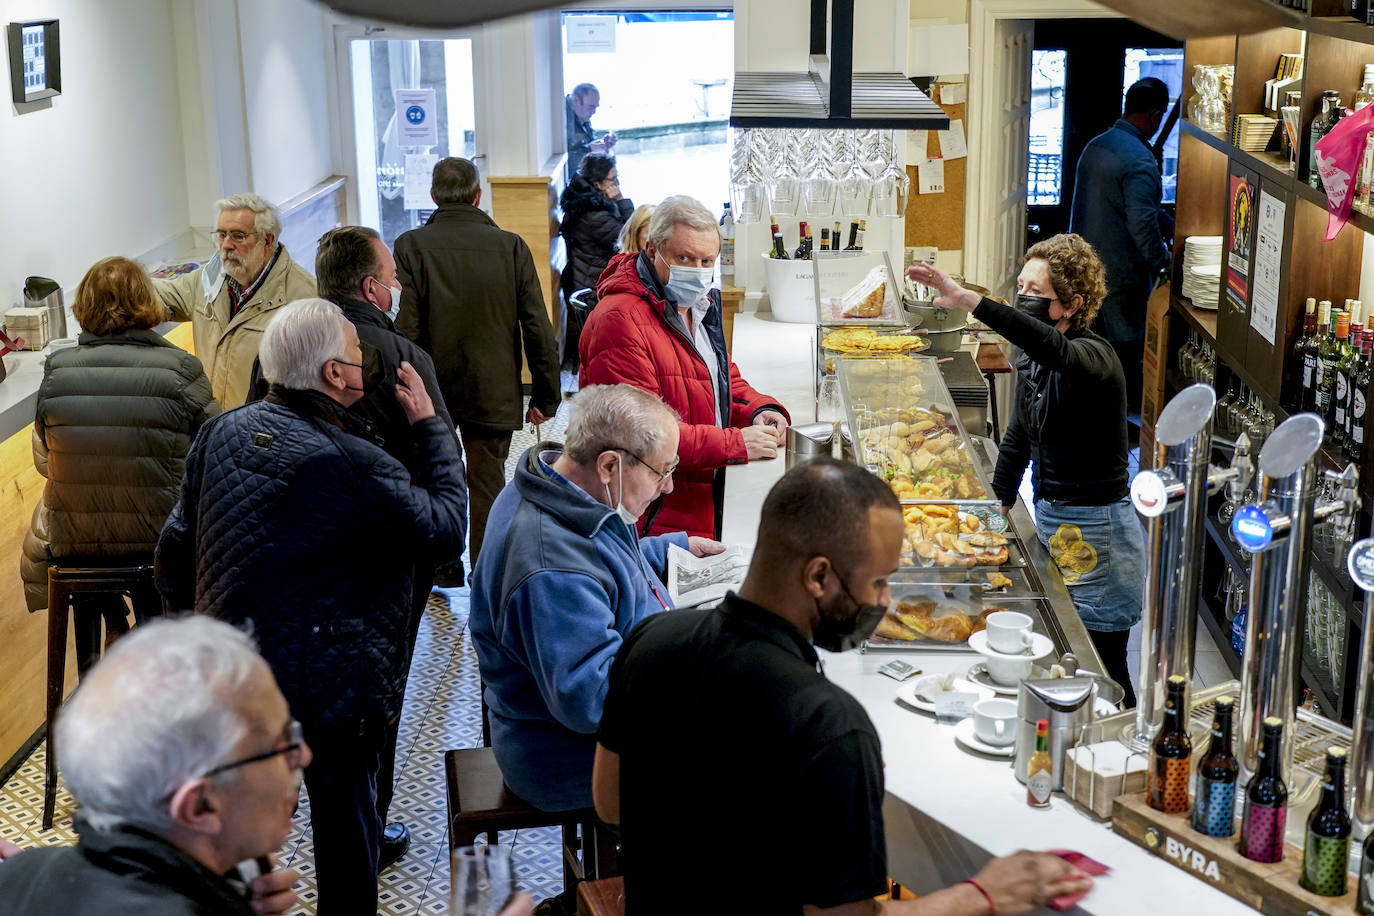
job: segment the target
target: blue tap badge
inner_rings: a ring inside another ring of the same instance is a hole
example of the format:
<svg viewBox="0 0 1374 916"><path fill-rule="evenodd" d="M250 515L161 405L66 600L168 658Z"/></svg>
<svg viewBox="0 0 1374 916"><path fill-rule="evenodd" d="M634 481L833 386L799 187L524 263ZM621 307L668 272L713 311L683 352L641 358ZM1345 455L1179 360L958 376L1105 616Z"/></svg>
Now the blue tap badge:
<svg viewBox="0 0 1374 916"><path fill-rule="evenodd" d="M419 105L411 105L405 110L404 114L407 121L411 124L418 125L424 122L426 115L423 107Z"/></svg>
<svg viewBox="0 0 1374 916"><path fill-rule="evenodd" d="M1259 553L1266 549L1273 539L1273 532L1269 519L1263 510L1257 506L1247 504L1236 511L1231 524L1231 532L1239 546L1251 553Z"/></svg>
<svg viewBox="0 0 1374 916"><path fill-rule="evenodd" d="M1347 559L1347 569L1353 581L1364 591L1374 591L1374 539L1367 538L1361 540L1352 546Z"/></svg>

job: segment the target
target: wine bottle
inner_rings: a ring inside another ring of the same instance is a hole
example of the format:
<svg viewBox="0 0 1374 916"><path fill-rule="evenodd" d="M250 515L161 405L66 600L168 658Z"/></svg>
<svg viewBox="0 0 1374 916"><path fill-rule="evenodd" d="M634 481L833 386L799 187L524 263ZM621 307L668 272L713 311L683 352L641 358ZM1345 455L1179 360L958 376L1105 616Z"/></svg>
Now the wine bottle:
<svg viewBox="0 0 1374 916"><path fill-rule="evenodd" d="M1371 380L1374 380L1374 369L1371 365L1372 350L1374 352L1374 328L1369 328L1363 336L1361 361L1352 389L1350 436L1347 442L1346 457L1362 467L1365 448L1367 409Z"/></svg>
<svg viewBox="0 0 1374 916"><path fill-rule="evenodd" d="M1354 350L1351 337L1351 322L1350 313L1342 311L1342 321L1338 326L1337 333L1341 346L1340 355L1336 362L1334 396L1332 419L1329 429L1330 439L1337 448L1343 448L1345 439L1346 419L1349 406L1352 370L1354 365Z"/></svg>
<svg viewBox="0 0 1374 916"><path fill-rule="evenodd" d="M1297 402L1299 412L1311 411L1315 405L1316 385L1317 350L1320 344L1320 338L1317 332L1316 301L1314 298L1307 298L1305 311L1303 333L1296 348L1301 384Z"/></svg>
<svg viewBox="0 0 1374 916"><path fill-rule="evenodd" d="M1315 411L1325 422L1329 423L1334 397L1335 365L1339 355L1336 333L1339 315L1331 308L1330 300L1322 300L1320 306L1324 314L1328 315L1329 326L1324 329L1326 333L1320 346L1318 359L1319 363L1318 385Z"/></svg>
<svg viewBox="0 0 1374 916"><path fill-rule="evenodd" d="M859 228L859 224L857 220L851 220L849 231L848 242L845 250L856 250L856 244Z"/></svg>
<svg viewBox="0 0 1374 916"><path fill-rule="evenodd" d="M799 231L799 243L793 254L793 259L802 260L806 259L806 244L807 222L801 221Z"/></svg>
<svg viewBox="0 0 1374 916"><path fill-rule="evenodd" d="M1234 812L1239 764L1232 750L1234 698L1222 696L1216 700L1209 749L1199 762L1196 778L1192 825L1193 829L1208 836L1223 838L1230 837L1234 832Z"/></svg>
<svg viewBox="0 0 1374 916"><path fill-rule="evenodd" d="M1302 869L1299 883L1306 889L1321 896L1332 897L1345 895L1347 888L1347 871L1352 829L1351 819L1345 810L1344 781L1347 751L1341 747L1327 748L1325 773L1322 780L1320 801L1307 820Z"/></svg>
<svg viewBox="0 0 1374 916"><path fill-rule="evenodd" d="M822 227L821 232L821 238L820 251L828 251L830 247L830 231L827 227Z"/></svg>
<svg viewBox="0 0 1374 916"><path fill-rule="evenodd" d="M1187 682L1182 676L1174 675L1167 680L1163 723L1151 746L1149 769L1149 805L1157 810L1174 814L1185 813L1189 810L1188 787L1191 764L1191 741L1185 723L1184 698Z"/></svg>
<svg viewBox="0 0 1374 916"><path fill-rule="evenodd" d="M832 241L832 250L837 251L842 250L841 225L840 221L834 221L831 235Z"/></svg>
<svg viewBox="0 0 1374 916"><path fill-rule="evenodd" d="M723 214L720 220L721 244L719 259L721 279L722 285L733 285L735 274L735 224L730 203L726 202L723 209Z"/></svg>
<svg viewBox="0 0 1374 916"><path fill-rule="evenodd" d="M1281 861L1283 854L1288 792L1280 772L1280 763L1283 729L1283 721L1275 716L1264 719L1258 769L1246 788L1238 850L1242 856L1255 862L1270 863Z"/></svg>
<svg viewBox="0 0 1374 916"><path fill-rule="evenodd" d="M769 256L775 259L789 259L785 246L781 232L774 229L773 238L773 248Z"/></svg>
<svg viewBox="0 0 1374 916"><path fill-rule="evenodd" d="M860 218L858 232L857 230L854 249L862 252L864 245L864 237L866 229L866 220Z"/></svg>
<svg viewBox="0 0 1374 916"><path fill-rule="evenodd" d="M808 260L813 259L814 253L814 230L809 225L805 229L803 241L805 248L804 258Z"/></svg>
<svg viewBox="0 0 1374 916"><path fill-rule="evenodd" d="M1309 134L1309 163L1308 182L1311 187L1324 190L1317 167L1316 154L1316 145L1335 125L1340 117L1341 102L1339 92L1335 90L1324 90L1322 94L1322 112L1313 119Z"/></svg>
<svg viewBox="0 0 1374 916"><path fill-rule="evenodd" d="M1028 762L1027 769L1027 802L1030 807L1049 807L1053 783L1053 764L1048 752L1049 744L1047 719L1038 719L1036 729L1036 747Z"/></svg>

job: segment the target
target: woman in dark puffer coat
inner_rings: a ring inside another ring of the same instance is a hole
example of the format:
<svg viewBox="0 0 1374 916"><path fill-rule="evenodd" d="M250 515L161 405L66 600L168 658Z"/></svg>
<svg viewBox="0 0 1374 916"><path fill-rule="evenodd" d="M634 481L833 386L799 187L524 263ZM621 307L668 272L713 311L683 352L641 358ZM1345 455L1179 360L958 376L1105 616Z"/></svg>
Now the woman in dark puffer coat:
<svg viewBox="0 0 1374 916"><path fill-rule="evenodd" d="M617 242L623 226L635 210L633 202L621 195L615 157L592 153L583 158L578 173L561 193L560 204L564 215L560 230L568 249L568 265L563 274L563 288L566 296L581 289L595 289L601 274L612 256L617 253Z"/></svg>
<svg viewBox="0 0 1374 916"><path fill-rule="evenodd" d="M72 310L82 329L77 347L51 352L39 392L33 434L34 465L48 479L27 534L20 565L30 612L47 606L47 567L54 562L103 566L151 565L161 528L177 500L187 451L202 422L220 412L199 359L168 342L153 328L168 319L144 270L132 260L112 256L93 265L78 286ZM79 595L74 597L78 666L84 668L98 653L90 624L103 615L110 637L127 630L127 611L121 595ZM151 586L146 594L132 594L136 618L160 612L160 601Z"/></svg>

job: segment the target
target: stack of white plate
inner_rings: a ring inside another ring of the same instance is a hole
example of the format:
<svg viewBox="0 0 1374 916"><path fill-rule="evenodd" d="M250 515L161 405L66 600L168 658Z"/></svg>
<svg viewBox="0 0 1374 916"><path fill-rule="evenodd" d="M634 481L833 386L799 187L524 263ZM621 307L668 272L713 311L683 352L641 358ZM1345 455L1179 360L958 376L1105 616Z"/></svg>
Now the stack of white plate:
<svg viewBox="0 0 1374 916"><path fill-rule="evenodd" d="M1190 236L1185 239L1182 284L1182 295L1191 300L1194 306L1201 309L1216 310L1218 306L1221 272L1222 238L1218 236Z"/></svg>

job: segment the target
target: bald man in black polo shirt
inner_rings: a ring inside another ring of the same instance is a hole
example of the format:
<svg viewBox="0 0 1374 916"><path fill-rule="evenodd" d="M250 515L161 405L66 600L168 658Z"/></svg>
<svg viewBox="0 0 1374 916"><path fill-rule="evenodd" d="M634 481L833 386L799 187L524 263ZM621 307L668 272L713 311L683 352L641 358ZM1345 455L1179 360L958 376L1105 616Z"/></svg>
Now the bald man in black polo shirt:
<svg viewBox="0 0 1374 916"><path fill-rule="evenodd" d="M628 636L612 668L595 759L593 794L599 816L622 827L627 914L696 914L728 910L756 914L866 914L880 912L873 897L887 891L886 853L881 809L884 791L880 742L859 701L822 675L814 645L834 652L853 648L869 636L891 600L887 580L898 566L904 528L900 505L886 484L857 465L826 460L805 463L786 473L765 499L753 562L743 587L715 609L679 611L647 619ZM882 912L928 916L1026 913L1059 895L1085 891L1091 880L1052 854L1024 852L990 862L974 879L909 902L882 904ZM745 818L759 829L753 842L722 849L722 825Z"/></svg>

